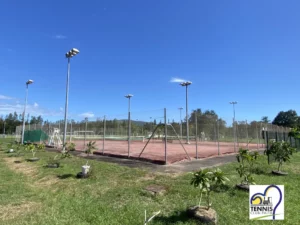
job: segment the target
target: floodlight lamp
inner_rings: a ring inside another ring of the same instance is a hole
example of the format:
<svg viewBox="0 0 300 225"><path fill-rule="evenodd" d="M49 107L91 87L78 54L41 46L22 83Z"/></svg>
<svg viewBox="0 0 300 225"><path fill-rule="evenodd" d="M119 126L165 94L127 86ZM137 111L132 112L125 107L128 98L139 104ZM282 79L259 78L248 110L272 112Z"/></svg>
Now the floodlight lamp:
<svg viewBox="0 0 300 225"><path fill-rule="evenodd" d="M129 94L124 97L129 98L130 98L134 96L131 94Z"/></svg>
<svg viewBox="0 0 300 225"><path fill-rule="evenodd" d="M71 48L73 49L71 50L74 55L79 53L79 50L75 48Z"/></svg>
<svg viewBox="0 0 300 225"><path fill-rule="evenodd" d="M35 81L31 80L29 80L25 83L28 85L33 83Z"/></svg>

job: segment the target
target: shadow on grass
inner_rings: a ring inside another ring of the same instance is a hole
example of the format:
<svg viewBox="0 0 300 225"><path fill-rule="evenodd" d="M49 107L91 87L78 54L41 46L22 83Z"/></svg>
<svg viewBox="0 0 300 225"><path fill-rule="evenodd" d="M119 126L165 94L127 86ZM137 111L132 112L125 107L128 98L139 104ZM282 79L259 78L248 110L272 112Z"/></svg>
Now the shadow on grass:
<svg viewBox="0 0 300 225"><path fill-rule="evenodd" d="M194 218L189 217L186 211L177 211L179 212L174 212L172 215L168 216L159 216L159 215L154 218L153 221L159 222L163 224L173 224L178 222L185 223L195 221L193 222L197 223L197 220L193 219Z"/></svg>
<svg viewBox="0 0 300 225"><path fill-rule="evenodd" d="M76 178L76 176L72 174L62 174L64 175L60 175L56 176L60 179L63 179Z"/></svg>
<svg viewBox="0 0 300 225"><path fill-rule="evenodd" d="M231 187L230 186L225 184L226 185L216 186L218 185L213 185L211 186L211 190L213 190L213 191L218 193L227 192Z"/></svg>

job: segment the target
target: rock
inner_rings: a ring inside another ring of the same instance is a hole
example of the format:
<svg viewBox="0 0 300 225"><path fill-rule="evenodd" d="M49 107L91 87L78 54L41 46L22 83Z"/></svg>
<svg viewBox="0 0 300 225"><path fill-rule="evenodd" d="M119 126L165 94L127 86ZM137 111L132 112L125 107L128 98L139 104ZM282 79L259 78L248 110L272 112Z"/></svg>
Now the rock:
<svg viewBox="0 0 300 225"><path fill-rule="evenodd" d="M204 223L216 225L217 223L217 214L215 210L211 208L207 210L207 208L203 206L192 206L194 207L189 207L187 210L187 214L193 217L198 220L202 223Z"/></svg>
<svg viewBox="0 0 300 225"><path fill-rule="evenodd" d="M273 174L281 176L285 176L289 174L286 172L278 171L274 171L273 169L272 174Z"/></svg>
<svg viewBox="0 0 300 225"><path fill-rule="evenodd" d="M164 195L167 190L166 191L166 187L159 185L150 185L146 187L145 190L149 192L150 194L155 195Z"/></svg>
<svg viewBox="0 0 300 225"><path fill-rule="evenodd" d="M48 164L47 167L50 168L57 168L61 165L58 163L54 163L52 164Z"/></svg>
<svg viewBox="0 0 300 225"><path fill-rule="evenodd" d="M31 158L27 159L27 161L32 162L38 161L40 159L38 158L34 157L36 158Z"/></svg>

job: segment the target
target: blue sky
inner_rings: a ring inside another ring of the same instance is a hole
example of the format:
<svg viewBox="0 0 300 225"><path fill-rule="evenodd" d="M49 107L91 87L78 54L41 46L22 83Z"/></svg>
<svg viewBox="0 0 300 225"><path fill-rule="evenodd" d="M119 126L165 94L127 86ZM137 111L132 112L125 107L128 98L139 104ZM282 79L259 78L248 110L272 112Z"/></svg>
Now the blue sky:
<svg viewBox="0 0 300 225"><path fill-rule="evenodd" d="M0 10L1 31L0 52L0 74L1 78L0 99L0 115L5 115L12 111L22 112L25 95L25 82L29 79L33 79L35 83L29 86L28 111L31 115L40 115L49 120L63 119L67 65L65 53L73 47L79 49L80 53L71 60L70 92L69 99L69 117L81 121L86 115L95 120L105 115L109 118L126 118L128 101L124 96L129 93L135 95L131 100L132 119L147 120L164 116L162 108L167 108L168 119L180 120L178 107L185 107L185 89L177 83L170 82L173 77L194 82L189 87L189 111L197 108L215 110L218 115L230 122L234 111L228 101L236 101L236 120L260 120L262 116L268 116L272 121L279 111L293 109L299 112L298 92L299 88L300 58L299 1L278 1L274 0L254 1L181 1L177 0L137 1L126 0L92 1L64 0L24 1L2 0Z"/></svg>

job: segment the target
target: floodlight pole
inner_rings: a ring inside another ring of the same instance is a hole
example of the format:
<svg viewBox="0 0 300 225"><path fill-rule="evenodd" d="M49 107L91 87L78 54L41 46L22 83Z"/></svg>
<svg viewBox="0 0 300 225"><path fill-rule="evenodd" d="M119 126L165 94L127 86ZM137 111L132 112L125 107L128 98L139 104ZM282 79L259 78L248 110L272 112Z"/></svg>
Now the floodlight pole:
<svg viewBox="0 0 300 225"><path fill-rule="evenodd" d="M131 94L129 94L124 97L128 98L128 159L130 156L130 149L131 133L131 120L130 105L130 100L132 96L133 98L133 95Z"/></svg>
<svg viewBox="0 0 300 225"><path fill-rule="evenodd" d="M23 116L23 122L22 131L21 144L24 144L24 139L25 123L25 116L27 103L28 91L28 85L33 83L33 80L28 80L26 83L26 89L25 102Z"/></svg>
<svg viewBox="0 0 300 225"><path fill-rule="evenodd" d="M189 129L188 114L188 86L192 84L192 82L188 81L180 83L181 86L185 86L186 88L186 127L187 131L186 144L190 144L189 139Z"/></svg>
<svg viewBox="0 0 300 225"><path fill-rule="evenodd" d="M237 104L237 102L235 101L231 101L233 102L228 102L233 105L233 129L234 143L234 152L236 152L236 130L235 115L235 104Z"/></svg>
<svg viewBox="0 0 300 225"><path fill-rule="evenodd" d="M182 140L182 117L181 114L182 116L181 112L182 114L182 109L184 108L181 107L179 108L180 112L180 136Z"/></svg>
<svg viewBox="0 0 300 225"><path fill-rule="evenodd" d="M79 50L74 48L67 52L66 55L65 55L68 60L67 76L66 91L65 109L64 120L64 125L63 142L63 148L62 152L64 153L65 151L66 145L65 147L66 141L67 123L68 104L69 86L70 68L70 59L74 56L79 53Z"/></svg>

